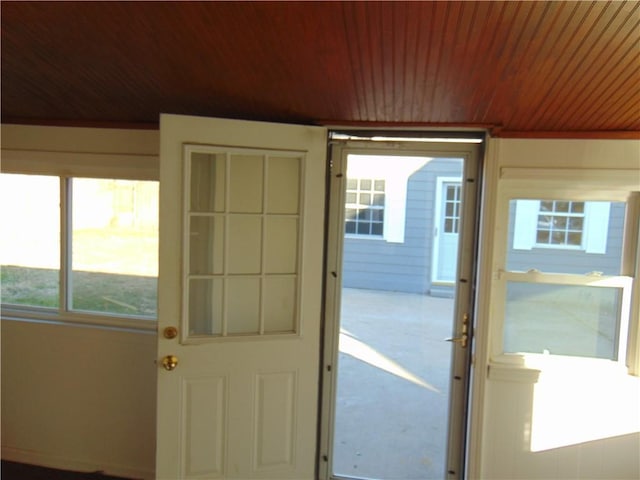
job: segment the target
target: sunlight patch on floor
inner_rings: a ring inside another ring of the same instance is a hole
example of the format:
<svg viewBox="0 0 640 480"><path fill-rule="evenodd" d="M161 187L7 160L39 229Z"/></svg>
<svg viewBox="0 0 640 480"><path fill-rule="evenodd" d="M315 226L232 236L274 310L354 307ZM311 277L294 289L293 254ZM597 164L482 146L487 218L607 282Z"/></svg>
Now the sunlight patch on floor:
<svg viewBox="0 0 640 480"><path fill-rule="evenodd" d="M441 393L439 390L427 382L404 368L396 362L387 357L363 342L355 338L343 329L341 329L339 344L340 351L375 367L383 370L436 393Z"/></svg>

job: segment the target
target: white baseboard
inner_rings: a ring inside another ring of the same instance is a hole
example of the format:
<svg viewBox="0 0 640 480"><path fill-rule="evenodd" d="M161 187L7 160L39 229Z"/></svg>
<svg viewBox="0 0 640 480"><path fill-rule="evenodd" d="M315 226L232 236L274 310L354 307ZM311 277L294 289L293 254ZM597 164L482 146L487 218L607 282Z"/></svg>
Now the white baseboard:
<svg viewBox="0 0 640 480"><path fill-rule="evenodd" d="M89 472L101 471L105 474L133 479L152 480L155 478L155 472L128 466L116 465L98 464L85 461L58 456L45 453L14 448L3 445L1 449L1 456L3 460L72 471Z"/></svg>

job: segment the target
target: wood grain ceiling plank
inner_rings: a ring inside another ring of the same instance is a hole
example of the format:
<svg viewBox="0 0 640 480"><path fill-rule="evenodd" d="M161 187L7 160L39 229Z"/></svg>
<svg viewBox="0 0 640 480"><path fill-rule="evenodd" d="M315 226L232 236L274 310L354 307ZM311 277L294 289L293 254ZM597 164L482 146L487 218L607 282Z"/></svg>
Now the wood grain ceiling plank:
<svg viewBox="0 0 640 480"><path fill-rule="evenodd" d="M452 122L452 115L455 103L455 93L452 88L451 79L454 75L459 75L462 57L461 51L466 50L466 43L460 40L468 36L469 24L463 25L462 2L449 2L447 8L443 28L443 38L438 57L438 65L431 103L432 104L431 121L438 123Z"/></svg>
<svg viewBox="0 0 640 480"><path fill-rule="evenodd" d="M414 121L419 122L428 117L425 107L426 99L429 95L428 74L429 65L433 62L432 57L433 51L432 47L434 40L437 20L434 11L436 6L430 3L426 4L421 4L421 26L415 60L416 64L416 75L415 90L411 93L414 99L409 117Z"/></svg>
<svg viewBox="0 0 640 480"><path fill-rule="evenodd" d="M555 59L559 40L577 9L577 5L564 2L545 2L544 23L535 34L530 47L530 56L523 59L517 92L511 92L511 99L512 105L511 114L504 119L504 124L510 125L515 129L525 129L524 124L528 122L533 114L537 109L544 95L544 83L555 66Z"/></svg>
<svg viewBox="0 0 640 480"><path fill-rule="evenodd" d="M569 80L568 76L572 71L572 66L581 59L580 50L593 32L598 20L602 16L605 5L599 6L595 3L591 3L585 6L586 10L580 15L573 16L566 30L566 34L559 40L564 44L551 73L543 82L545 92L541 99L540 103L530 121L537 124L539 129L549 130L549 111L557 107L557 103L564 105L562 94Z"/></svg>
<svg viewBox="0 0 640 480"><path fill-rule="evenodd" d="M456 122L468 121L472 114L474 107L471 100L475 91L484 80L484 66L488 60L486 52L489 44L491 30L488 26L487 19L494 15L496 10L492 2L465 2L465 13L471 12L471 26L463 59L453 63L455 81L453 90L456 96L455 100L456 106L452 115Z"/></svg>
<svg viewBox="0 0 640 480"><path fill-rule="evenodd" d="M553 112L554 121L550 123L555 127L567 124L571 118L583 118L582 112L599 94L607 80L617 76L614 72L620 69L625 69L631 55L638 50L638 43L640 39L640 3L636 3L633 9L625 9L622 3L619 9L605 28L599 28L600 33L597 40L590 49L588 54L584 56L585 64L584 69L575 72L573 78L577 80L573 82L566 98L567 107ZM635 90L640 89L640 82Z"/></svg>
<svg viewBox="0 0 640 480"><path fill-rule="evenodd" d="M591 109L591 115L585 115L585 124L589 125L593 124L596 128L600 128L610 130L614 128L614 124L621 122L633 122L631 128L635 124L636 128L640 127L640 115L637 109L634 114L633 110L629 111L630 106L640 104L640 95L637 90L640 77L640 56L638 53L635 57L638 66L634 71L628 72L628 75L619 81L612 82L603 95L599 97L596 103ZM628 92L635 88L636 94L630 98ZM620 126L615 129L622 129ZM629 118L624 116L629 114Z"/></svg>
<svg viewBox="0 0 640 480"><path fill-rule="evenodd" d="M589 98L585 91L590 86L597 88L598 83L594 78L602 68L601 60L609 61L613 54L608 47L610 43L612 29L618 28L622 25L616 25L616 18L622 9L622 4L611 4L601 11L596 22L592 26L587 35L583 38L572 59L570 64L566 66L558 82L558 91L557 96L563 101L548 105L547 116L553 119L547 124L554 130L555 125L564 123L566 116L562 112L568 112L577 102L578 97ZM592 79L587 84L582 80L588 77Z"/></svg>
<svg viewBox="0 0 640 480"><path fill-rule="evenodd" d="M396 99L394 114L395 121L401 121L405 118L407 113L412 111L413 98L412 94L415 90L416 82L416 61L420 24L420 4L414 5L398 4L394 18L394 37L396 52L396 63L394 67L394 94Z"/></svg>
<svg viewBox="0 0 640 480"><path fill-rule="evenodd" d="M527 2L528 9L523 10L510 30L513 38L512 44L508 52L502 55L505 61L500 69L500 76L490 92L490 98L487 104L487 109L493 117L499 118L502 123L511 123L514 111L525 94L523 88L532 72L524 66L531 63L532 52L539 48L539 42L535 41L540 31L543 20L552 8L553 4L549 2L541 3Z"/></svg>
<svg viewBox="0 0 640 480"><path fill-rule="evenodd" d="M425 13L428 17L429 21L428 26L428 37L422 37L422 41L420 48L422 62L419 71L420 75L417 83L418 93L416 100L415 120L425 122L435 121L433 113L435 98L435 90L438 82L441 66L441 55L445 33L444 31L448 12L448 5L444 2L428 3L428 8ZM426 44L423 40L427 40Z"/></svg>
<svg viewBox="0 0 640 480"><path fill-rule="evenodd" d="M506 39L510 33L508 25L512 25L516 11L520 8L519 4L491 2L491 6L496 5L497 12L491 12L486 16L485 31L486 38L489 39L489 44L483 44L481 51L483 55L491 64L491 68L484 68L478 63L475 68L479 71L474 84L475 89L470 101L470 118L472 122L478 122L499 123L499 119L493 118L487 115L486 108L491 90L499 78L499 66Z"/></svg>

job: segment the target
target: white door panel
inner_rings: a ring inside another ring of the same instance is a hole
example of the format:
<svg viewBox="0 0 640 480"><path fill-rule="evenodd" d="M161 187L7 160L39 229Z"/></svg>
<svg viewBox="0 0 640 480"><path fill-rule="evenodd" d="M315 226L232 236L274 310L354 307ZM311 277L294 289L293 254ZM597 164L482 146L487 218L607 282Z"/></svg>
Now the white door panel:
<svg viewBox="0 0 640 480"><path fill-rule="evenodd" d="M313 478L315 465L323 240L326 130L322 128L166 115L161 116L161 200L158 369L157 479L221 478L248 479L252 478L295 479ZM171 372L161 367L164 357L177 356L177 365ZM165 339L164 332L166 327L176 327L179 336Z"/></svg>

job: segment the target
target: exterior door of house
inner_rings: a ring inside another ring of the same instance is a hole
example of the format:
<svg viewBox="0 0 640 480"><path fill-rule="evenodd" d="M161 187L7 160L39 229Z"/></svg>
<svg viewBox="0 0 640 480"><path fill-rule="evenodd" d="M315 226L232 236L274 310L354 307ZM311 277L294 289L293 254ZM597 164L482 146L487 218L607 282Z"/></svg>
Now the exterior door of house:
<svg viewBox="0 0 640 480"><path fill-rule="evenodd" d="M158 342L157 450L156 476L160 479L222 478L311 479L315 474L324 216L326 130L322 128L165 115L161 116L160 264Z"/></svg>
<svg viewBox="0 0 640 480"><path fill-rule="evenodd" d="M434 232L434 239L432 281L438 283L454 283L457 267L457 256L461 216L461 182L459 178L439 177L437 182L436 217Z"/></svg>

